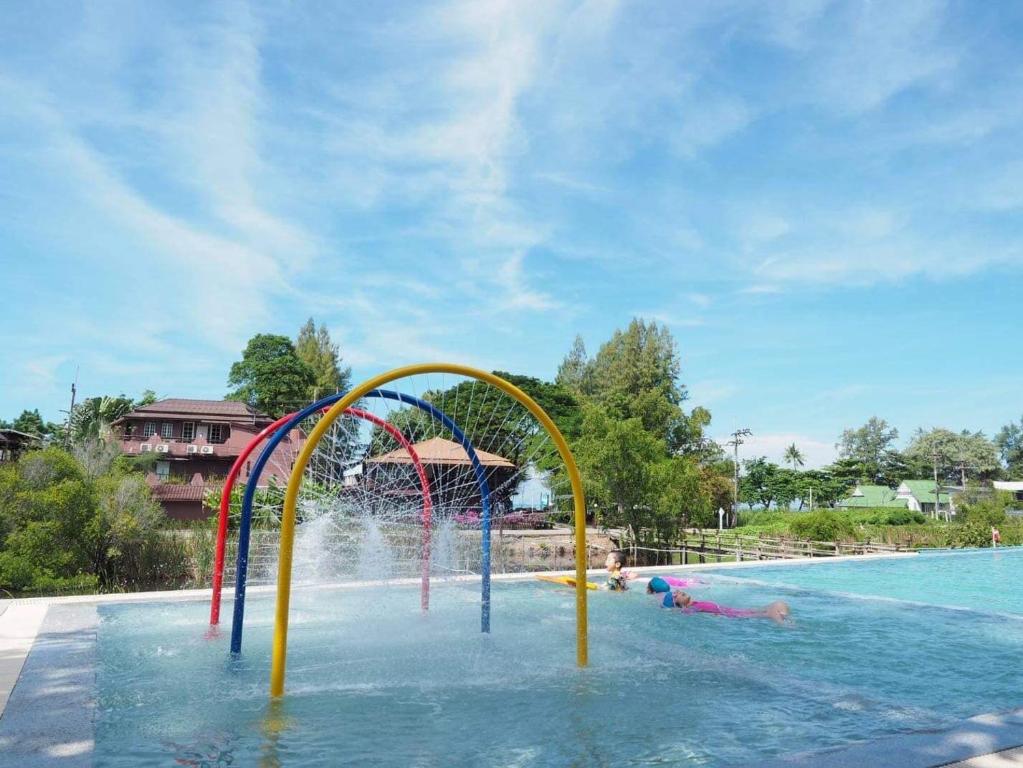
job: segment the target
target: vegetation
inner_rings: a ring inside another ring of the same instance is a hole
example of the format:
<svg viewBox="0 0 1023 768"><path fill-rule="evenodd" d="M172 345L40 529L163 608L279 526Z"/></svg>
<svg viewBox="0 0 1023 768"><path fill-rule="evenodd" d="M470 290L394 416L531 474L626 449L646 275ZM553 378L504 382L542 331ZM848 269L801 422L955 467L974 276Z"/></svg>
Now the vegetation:
<svg viewBox="0 0 1023 768"><path fill-rule="evenodd" d="M558 370L557 384L576 397L581 415L578 431L569 436L582 472L588 498L601 525L624 528L640 544L657 548L672 545L683 527L712 525L719 506L729 506L731 463L724 459L720 448L705 436L712 416L705 408L683 409L688 393L680 381L680 357L675 340L665 326L635 318L624 331L619 330L589 358L579 337Z"/></svg>
<svg viewBox="0 0 1023 768"><path fill-rule="evenodd" d="M297 357L313 371L314 381L307 394L307 401L314 401L330 394L347 390L350 384L351 374L350 367L341 368L341 357L339 345L333 342L325 325L317 326L311 317L300 330L295 342L295 350Z"/></svg>
<svg viewBox="0 0 1023 768"><path fill-rule="evenodd" d="M242 355L242 359L231 366L227 384L237 388L227 395L228 399L239 400L268 415L277 418L309 402L309 393L316 387L317 375L311 367L300 359L291 340L284 336L268 334L258 334L250 339Z"/></svg>
<svg viewBox="0 0 1023 768"><path fill-rule="evenodd" d="M1018 424L1011 422L1003 427L995 436L994 442L997 447L1002 461L1005 465L1009 475L1018 478L1023 476L1023 416L1021 416Z"/></svg>
<svg viewBox="0 0 1023 768"><path fill-rule="evenodd" d="M142 474L99 445L81 448L85 461L54 446L26 454L15 464L0 467L0 587L13 592L54 592L103 591L176 586L189 582L191 551L185 538L167 532L163 512L151 497Z"/></svg>

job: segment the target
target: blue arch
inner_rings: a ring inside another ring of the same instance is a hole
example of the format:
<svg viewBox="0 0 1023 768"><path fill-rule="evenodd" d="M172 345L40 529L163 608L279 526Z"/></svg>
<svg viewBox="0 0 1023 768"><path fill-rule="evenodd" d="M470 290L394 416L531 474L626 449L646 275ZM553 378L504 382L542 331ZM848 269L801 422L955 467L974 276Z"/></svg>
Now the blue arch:
<svg viewBox="0 0 1023 768"><path fill-rule="evenodd" d="M268 440L247 479L243 500L238 545L231 639L231 654L237 654L241 652L253 500L258 481L272 453L287 434L304 419L339 401L345 393L338 393L314 402L297 413ZM491 503L489 486L484 469L473 446L466 435L451 418L427 401L402 393L389 390L373 390L365 396L397 401L415 406L443 424L462 446L470 460L481 496L482 582L481 632L490 632L490 595L491 591L490 566Z"/></svg>

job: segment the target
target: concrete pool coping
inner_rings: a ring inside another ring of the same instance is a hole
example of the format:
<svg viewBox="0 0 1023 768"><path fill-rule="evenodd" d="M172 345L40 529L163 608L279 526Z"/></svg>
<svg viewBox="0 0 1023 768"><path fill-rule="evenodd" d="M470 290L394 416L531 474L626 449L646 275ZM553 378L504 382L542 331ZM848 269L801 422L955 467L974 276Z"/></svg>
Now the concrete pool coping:
<svg viewBox="0 0 1023 768"><path fill-rule="evenodd" d="M209 601L210 589L6 600L0 613L0 766L83 768L92 764L96 710L95 689L96 637L100 604ZM1023 764L1023 728L1023 709L978 715L941 731L915 731L825 751L791 754L759 764L776 768L813 765L834 768L868 765L896 765L911 768L935 768L940 765L979 768ZM761 567L803 566L826 563L916 557L914 552L776 561L757 561L648 567L635 570L640 574ZM363 588L387 583L419 584L419 578L380 582L348 582L313 586L316 590ZM525 581L534 579L539 572L493 575L493 581ZM276 586L256 586L247 590L251 595L272 594ZM442 580L446 582L479 582L479 576L462 576ZM604 571L592 568L587 575L599 580ZM574 575L574 570L543 572L549 575Z"/></svg>

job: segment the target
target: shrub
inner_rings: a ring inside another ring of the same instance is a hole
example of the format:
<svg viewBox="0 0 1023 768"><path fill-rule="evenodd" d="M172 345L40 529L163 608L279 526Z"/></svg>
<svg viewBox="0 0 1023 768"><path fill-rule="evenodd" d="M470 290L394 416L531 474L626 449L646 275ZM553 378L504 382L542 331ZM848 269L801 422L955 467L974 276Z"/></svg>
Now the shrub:
<svg viewBox="0 0 1023 768"><path fill-rule="evenodd" d="M796 516L789 525L792 534L800 538L821 541L836 541L852 535L853 527L848 518L832 511L821 510Z"/></svg>

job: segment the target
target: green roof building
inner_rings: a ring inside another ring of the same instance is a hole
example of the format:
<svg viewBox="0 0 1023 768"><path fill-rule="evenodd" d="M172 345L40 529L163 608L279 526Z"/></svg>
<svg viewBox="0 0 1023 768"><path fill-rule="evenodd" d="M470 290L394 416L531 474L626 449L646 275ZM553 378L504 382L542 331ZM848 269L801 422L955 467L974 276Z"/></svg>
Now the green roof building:
<svg viewBox="0 0 1023 768"><path fill-rule="evenodd" d="M899 497L896 492L887 486L875 485L857 485L850 496L838 502L836 506L840 508L909 508L909 499Z"/></svg>
<svg viewBox="0 0 1023 768"><path fill-rule="evenodd" d="M937 495L937 509L935 505L936 499L936 489L934 480L903 480L896 492L898 498L906 500L909 508L915 511L920 511L926 514L934 514L942 509L949 511L954 514L954 509L951 505L951 496L945 489L941 489Z"/></svg>

